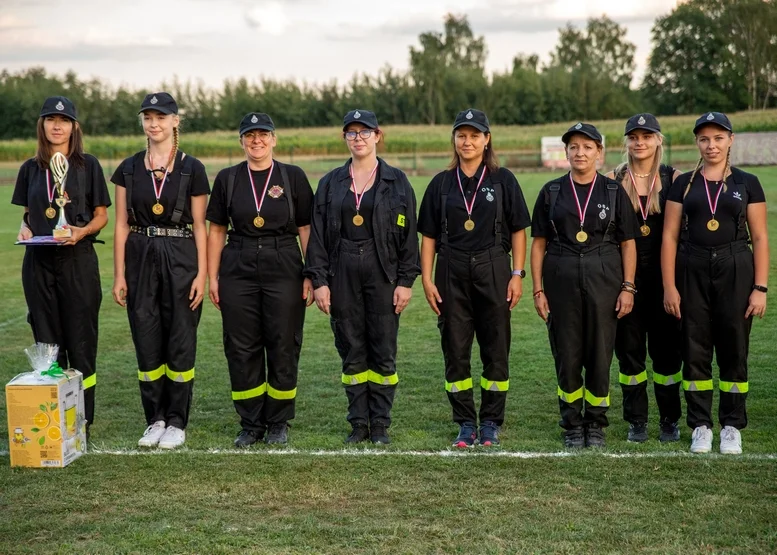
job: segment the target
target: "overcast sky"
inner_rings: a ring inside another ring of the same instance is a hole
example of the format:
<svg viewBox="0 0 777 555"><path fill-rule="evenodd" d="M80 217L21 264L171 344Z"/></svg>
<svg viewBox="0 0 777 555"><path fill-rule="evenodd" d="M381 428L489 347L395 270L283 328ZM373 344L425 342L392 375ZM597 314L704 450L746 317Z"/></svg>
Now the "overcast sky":
<svg viewBox="0 0 777 555"><path fill-rule="evenodd" d="M72 68L81 78L98 77L115 85L152 87L175 76L184 81L202 81L205 85L220 88L225 78L245 77L254 82L261 76L318 83L337 78L342 84L356 72L374 74L386 64L398 69L408 68L409 49L422 31L441 30L444 13L467 14L475 35L484 35L488 49L487 72L508 70L515 53L537 53L545 61L558 40L558 29L568 22L583 27L587 19L605 14L628 28L627 39L636 44L637 78L641 79L650 49L650 29L655 18L672 10L678 0L394 0L381 2L341 0L133 0L117 2L113 0L0 0L0 68L13 71L37 65L59 75Z"/></svg>

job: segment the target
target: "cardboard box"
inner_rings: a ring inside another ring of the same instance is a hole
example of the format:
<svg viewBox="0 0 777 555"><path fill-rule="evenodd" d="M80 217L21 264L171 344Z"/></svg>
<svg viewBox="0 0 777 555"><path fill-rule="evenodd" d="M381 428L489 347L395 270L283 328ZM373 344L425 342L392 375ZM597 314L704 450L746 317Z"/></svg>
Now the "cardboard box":
<svg viewBox="0 0 777 555"><path fill-rule="evenodd" d="M38 467L64 467L86 453L86 422L84 412L84 399L82 373L72 369L65 371L66 377L54 378L46 376L37 376L31 372L18 375L6 385L10 458L11 466Z"/></svg>

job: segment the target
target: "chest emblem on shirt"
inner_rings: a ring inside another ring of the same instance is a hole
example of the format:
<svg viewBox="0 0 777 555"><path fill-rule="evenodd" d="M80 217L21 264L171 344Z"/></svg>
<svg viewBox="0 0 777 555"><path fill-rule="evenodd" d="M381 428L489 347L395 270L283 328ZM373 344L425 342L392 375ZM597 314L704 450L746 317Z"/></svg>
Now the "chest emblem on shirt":
<svg viewBox="0 0 777 555"><path fill-rule="evenodd" d="M490 202L493 202L495 198L494 198L493 194L494 190L490 188L486 187L482 187L484 188L481 188L481 192L485 192L486 194L486 200Z"/></svg>
<svg viewBox="0 0 777 555"><path fill-rule="evenodd" d="M276 198L275 199L279 198L283 195L284 191L282 187L278 185L274 185L276 186L272 186L268 191L268 195L272 198Z"/></svg>
<svg viewBox="0 0 777 555"><path fill-rule="evenodd" d="M606 219L607 215L607 210L610 210L609 209L606 205L602 204L598 204L597 206L601 209L600 213L598 215L601 220L602 220Z"/></svg>
<svg viewBox="0 0 777 555"><path fill-rule="evenodd" d="M734 193L733 191L733 197L736 199L741 201L742 199L741 193L739 191L735 191Z"/></svg>

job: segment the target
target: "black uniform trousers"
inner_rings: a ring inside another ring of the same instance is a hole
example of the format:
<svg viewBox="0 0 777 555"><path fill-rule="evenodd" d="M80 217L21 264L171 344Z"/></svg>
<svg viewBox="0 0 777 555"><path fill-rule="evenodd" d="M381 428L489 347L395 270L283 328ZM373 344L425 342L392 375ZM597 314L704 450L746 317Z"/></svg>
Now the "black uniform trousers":
<svg viewBox="0 0 777 555"><path fill-rule="evenodd" d="M191 286L198 272L197 249L193 238L150 237L131 231L125 245L125 276L128 292L127 299L128 317L136 354L142 403L148 425L163 419L167 425L183 429L187 426L192 396L197 339L197 329L203 304L193 311L189 308Z"/></svg>
<svg viewBox="0 0 777 555"><path fill-rule="evenodd" d="M96 360L98 340L98 318L102 297L101 283L97 256L91 241L84 239L72 247L40 246L27 246L22 267L22 282L29 313L28 317L35 341L59 345L58 363L64 370L71 367L83 373L85 417L88 424L93 423L96 376Z"/></svg>
<svg viewBox="0 0 777 555"><path fill-rule="evenodd" d="M269 424L286 422L294 418L299 358L301 348L306 302L302 299L303 267L300 249L295 235L286 235L278 237L250 238L231 235L222 253L219 277L219 292L223 329L223 341L230 377L233 401L243 429L262 433Z"/></svg>
<svg viewBox="0 0 777 555"><path fill-rule="evenodd" d="M342 360L342 378L349 404L347 420L353 425L381 424L389 426L391 422L391 412L398 378L396 372L397 339L399 320L393 304L393 296L396 285L386 279L372 239L358 242L341 239L336 271L330 279L331 301L331 322L336 348Z"/></svg>
<svg viewBox="0 0 777 555"><path fill-rule="evenodd" d="M617 245L606 242L581 252L565 249L556 243L549 244L543 265L543 283L550 311L547 323L551 350L555 360L561 421L560 425L564 430L596 423L603 427L608 426L607 411L610 405L609 386L609 374L613 353L617 325L616 306L622 282L622 261Z"/></svg>
<svg viewBox="0 0 777 555"><path fill-rule="evenodd" d="M721 426L732 426L740 430L747 425L746 400L748 389L748 376L747 361L752 318L744 319L754 281L754 262L753 255L745 240L714 248L698 247L686 242L680 244L676 261L676 281L681 297L681 306L683 337L683 385L687 407L687 424L692 428L704 425L712 427L711 413L713 392L712 361L714 349L720 372L720 388L719 419Z"/></svg>
<svg viewBox="0 0 777 555"><path fill-rule="evenodd" d="M491 421L498 425L503 424L509 381L509 355L511 335L509 303L505 300L511 275L509 258L501 245L479 252L466 252L443 246L438 253L435 275L435 284L442 299L438 321L445 364L446 389L455 423L462 424L466 422L477 423L477 415L474 401L471 371L471 357L473 338L477 336L482 364L480 422Z"/></svg>
<svg viewBox="0 0 777 555"><path fill-rule="evenodd" d="M663 287L659 261L655 260L650 264L640 264L637 270L635 282L638 293L635 297L632 312L618 321L615 345L615 353L619 363L619 376L623 397L623 418L630 423L646 423L648 419L648 404L646 358L649 353L652 362L654 390L659 413L659 423L675 423L681 418L680 388L682 381L681 331L679 321L663 309Z"/></svg>

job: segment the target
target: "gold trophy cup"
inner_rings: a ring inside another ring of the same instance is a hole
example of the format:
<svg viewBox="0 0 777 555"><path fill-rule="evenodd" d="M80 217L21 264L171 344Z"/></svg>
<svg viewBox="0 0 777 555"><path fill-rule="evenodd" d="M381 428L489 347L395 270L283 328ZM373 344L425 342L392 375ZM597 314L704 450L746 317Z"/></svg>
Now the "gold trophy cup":
<svg viewBox="0 0 777 555"><path fill-rule="evenodd" d="M50 161L50 168L58 194L58 198L56 199L56 203L59 208L59 216L58 221L53 232L53 237L58 238L70 238L72 235L72 229L65 216L65 207L67 203L71 202L65 195L66 179L69 167L69 163L66 157L57 151L52 157Z"/></svg>

